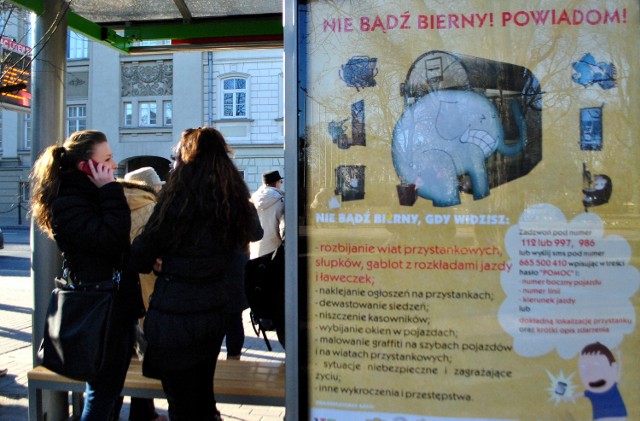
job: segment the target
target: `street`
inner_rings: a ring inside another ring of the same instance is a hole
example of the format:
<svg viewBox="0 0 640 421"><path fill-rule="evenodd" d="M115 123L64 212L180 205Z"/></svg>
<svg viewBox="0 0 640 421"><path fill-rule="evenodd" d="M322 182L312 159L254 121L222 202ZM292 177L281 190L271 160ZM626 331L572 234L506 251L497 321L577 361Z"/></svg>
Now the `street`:
<svg viewBox="0 0 640 421"><path fill-rule="evenodd" d="M0 379L0 419L8 421L21 421L27 419L27 411L28 405L26 372L32 365L31 329L32 323L31 319L33 298L32 285L30 274L30 259L29 230L25 228L2 227L5 240L4 249L0 250L0 368L8 368L8 374Z"/></svg>
<svg viewBox="0 0 640 421"><path fill-rule="evenodd" d="M0 277L11 276L26 277L30 277L30 260L31 252L29 242L30 230L22 228L3 228L5 244L4 249L0 249Z"/></svg>

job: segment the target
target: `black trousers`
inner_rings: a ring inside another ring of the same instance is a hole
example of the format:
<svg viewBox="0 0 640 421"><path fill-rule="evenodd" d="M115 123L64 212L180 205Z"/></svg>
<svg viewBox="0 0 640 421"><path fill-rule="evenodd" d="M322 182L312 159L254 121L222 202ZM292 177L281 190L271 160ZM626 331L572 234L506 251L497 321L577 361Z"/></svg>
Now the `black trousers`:
<svg viewBox="0 0 640 421"><path fill-rule="evenodd" d="M213 381L217 355L188 369L176 371L166 371L161 380L163 388L169 404L169 416L172 421L209 421L213 420L217 411L213 390Z"/></svg>

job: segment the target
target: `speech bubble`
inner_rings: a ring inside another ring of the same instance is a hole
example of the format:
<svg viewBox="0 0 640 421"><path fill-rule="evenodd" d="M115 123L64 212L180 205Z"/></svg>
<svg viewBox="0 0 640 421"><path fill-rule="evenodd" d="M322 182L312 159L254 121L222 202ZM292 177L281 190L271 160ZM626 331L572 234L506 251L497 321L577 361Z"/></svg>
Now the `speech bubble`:
<svg viewBox="0 0 640 421"><path fill-rule="evenodd" d="M635 310L630 300L640 285L638 269L630 265L631 249L627 241L619 235L604 236L604 224L596 213L582 213L569 222L560 209L548 204L538 204L528 208L521 214L518 224L509 228L505 236L505 246L514 269L501 272L501 285L507 297L500 306L497 317L503 329L514 338L514 352L526 357L534 357L546 354L555 349L561 358L570 359L576 356L584 346L597 341L612 349L616 348L627 334L634 330L636 323Z"/></svg>

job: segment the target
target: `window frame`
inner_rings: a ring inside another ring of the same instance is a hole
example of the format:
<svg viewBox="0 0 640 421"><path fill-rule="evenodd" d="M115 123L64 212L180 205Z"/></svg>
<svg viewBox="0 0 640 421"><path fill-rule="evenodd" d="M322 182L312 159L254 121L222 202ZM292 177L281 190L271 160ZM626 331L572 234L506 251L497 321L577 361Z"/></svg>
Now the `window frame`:
<svg viewBox="0 0 640 421"><path fill-rule="evenodd" d="M121 99L121 107L120 120L121 128L126 129L140 129L163 128L169 128L173 127L173 117L172 113L173 103L173 99L167 99L167 97L142 98L130 97L125 97ZM145 104L152 105L155 107L155 124L141 124L141 106ZM167 121L167 107L170 103L171 113L170 122ZM131 113L128 116L128 107ZM130 117L130 123L128 120Z"/></svg>
<svg viewBox="0 0 640 421"><path fill-rule="evenodd" d="M86 130L88 121L87 104L85 103L79 103L77 104L66 104L65 123L66 121L65 128L66 136L68 137L73 133L80 130ZM84 109L84 115L80 115L70 116L70 109ZM80 127L78 122L84 121L84 127ZM71 122L77 122L74 124L75 128L71 130Z"/></svg>
<svg viewBox="0 0 640 421"><path fill-rule="evenodd" d="M66 52L66 58L70 60L83 60L89 58L89 38L72 30L68 30L68 36Z"/></svg>
<svg viewBox="0 0 640 421"><path fill-rule="evenodd" d="M164 127L172 127L173 125L173 111L172 100L162 100L162 122Z"/></svg>
<svg viewBox="0 0 640 421"><path fill-rule="evenodd" d="M134 127L133 123L134 121L134 111L133 102L129 101L125 101L124 103L123 101L123 127Z"/></svg>
<svg viewBox="0 0 640 421"><path fill-rule="evenodd" d="M158 101L150 100L141 100L137 102L138 120L138 127L144 128L151 127L158 127ZM143 119L147 114L149 118L148 124L143 124ZM148 109L148 113L142 110L146 108Z"/></svg>
<svg viewBox="0 0 640 421"><path fill-rule="evenodd" d="M24 150L31 150L32 144L32 129L33 131L32 122L32 113L26 113L23 118L23 132L22 145Z"/></svg>
<svg viewBox="0 0 640 421"><path fill-rule="evenodd" d="M220 92L219 97L219 117L221 120L244 119L250 119L250 75L234 73L232 74L226 74L220 77L219 82L219 88ZM234 89L225 89L225 82L232 79L239 79L244 80L245 84L244 89L232 88ZM233 95L233 100L232 107L233 115L225 115L225 94L229 93ZM244 115L238 115L237 110L238 103L237 102L237 95L244 92Z"/></svg>

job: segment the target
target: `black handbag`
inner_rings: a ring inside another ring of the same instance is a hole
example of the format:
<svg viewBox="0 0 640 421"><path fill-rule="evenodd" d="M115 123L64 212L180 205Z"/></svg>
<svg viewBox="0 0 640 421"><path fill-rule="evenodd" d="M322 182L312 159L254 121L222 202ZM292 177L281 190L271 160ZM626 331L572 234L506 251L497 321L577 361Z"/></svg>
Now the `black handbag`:
<svg viewBox="0 0 640 421"><path fill-rule="evenodd" d="M120 272L115 272L112 280L93 283L70 283L67 276L62 279L56 278L56 287L52 292L48 306L43 339L37 355L43 366L63 376L82 381L91 381L99 375L108 357L107 348L107 338L114 312L114 304L120 278Z"/></svg>

